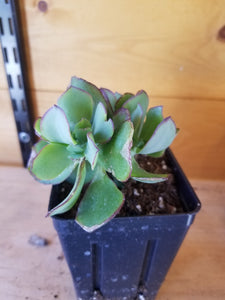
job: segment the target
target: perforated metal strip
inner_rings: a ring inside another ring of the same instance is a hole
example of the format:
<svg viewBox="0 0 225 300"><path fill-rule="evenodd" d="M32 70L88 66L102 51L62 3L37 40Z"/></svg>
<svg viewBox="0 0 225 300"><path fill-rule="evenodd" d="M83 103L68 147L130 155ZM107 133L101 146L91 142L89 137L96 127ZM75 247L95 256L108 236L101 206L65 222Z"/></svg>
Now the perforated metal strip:
<svg viewBox="0 0 225 300"><path fill-rule="evenodd" d="M29 106L27 89L28 87L25 77L25 70L24 59L21 42L22 42L19 25L16 5L17 0L0 0L0 29L1 45L6 75L8 82L8 86L14 114L23 161L26 167L34 139L34 135L32 125L31 116L29 112Z"/></svg>

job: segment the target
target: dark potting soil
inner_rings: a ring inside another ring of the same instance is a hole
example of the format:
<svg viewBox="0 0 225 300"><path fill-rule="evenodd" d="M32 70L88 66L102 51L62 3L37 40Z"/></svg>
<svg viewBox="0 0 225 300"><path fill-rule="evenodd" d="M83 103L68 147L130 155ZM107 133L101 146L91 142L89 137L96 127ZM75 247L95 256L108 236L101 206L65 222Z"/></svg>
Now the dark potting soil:
<svg viewBox="0 0 225 300"><path fill-rule="evenodd" d="M122 192L125 196L125 201L123 206L117 216L117 217L150 215L159 214L170 214L179 213L184 211L179 195L175 177L171 168L165 156L161 158L153 158L141 155L136 158L142 168L149 172L157 174L169 174L168 178L166 181L158 183L150 184L138 182L131 179L124 183L123 184ZM65 181L59 187L58 194L59 198L57 199L59 203L67 196L73 186ZM66 218L75 218L77 207L80 201L78 201L74 208L67 212L60 216Z"/></svg>
<svg viewBox="0 0 225 300"><path fill-rule="evenodd" d="M175 176L173 175L173 171L169 165L167 161L165 156L161 158L152 158L148 156L139 155L136 159L141 167L147 171L156 174L169 174L167 180L159 183L148 184L135 181L133 179L129 179L124 186L122 190L125 196L125 202L118 216L138 216L160 214L170 214L179 213L184 211L181 202L176 184Z"/></svg>

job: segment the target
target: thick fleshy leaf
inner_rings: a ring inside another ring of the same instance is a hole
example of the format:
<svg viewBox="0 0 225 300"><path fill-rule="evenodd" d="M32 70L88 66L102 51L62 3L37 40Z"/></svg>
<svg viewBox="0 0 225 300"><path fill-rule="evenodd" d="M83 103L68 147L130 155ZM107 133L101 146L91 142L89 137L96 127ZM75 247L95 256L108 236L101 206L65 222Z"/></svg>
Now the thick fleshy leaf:
<svg viewBox="0 0 225 300"><path fill-rule="evenodd" d="M133 128L133 125L131 121L125 121L121 126L119 130L114 135L110 142L106 144L103 148L103 150L100 154L100 158L103 164L104 168L114 176L117 180L121 181L125 181L129 178L131 171L132 167L131 160L131 155L130 151L132 146Z"/></svg>
<svg viewBox="0 0 225 300"><path fill-rule="evenodd" d="M132 160L132 171L131 176L134 180L146 183L156 183L164 181L168 179L168 175L166 174L153 174L146 171L140 167L134 158Z"/></svg>
<svg viewBox="0 0 225 300"><path fill-rule="evenodd" d="M114 94L117 101L122 95L118 92L115 92Z"/></svg>
<svg viewBox="0 0 225 300"><path fill-rule="evenodd" d="M117 129L120 128L122 124L126 121L131 120L131 118L130 114L128 110L124 108L119 108L121 109L117 110L113 118L113 122L116 130Z"/></svg>
<svg viewBox="0 0 225 300"><path fill-rule="evenodd" d="M105 99L105 100L107 104L107 112L108 112L111 117L115 109L115 104L117 100L113 92L108 89L104 88L100 88L100 90Z"/></svg>
<svg viewBox="0 0 225 300"><path fill-rule="evenodd" d="M35 122L34 124L34 128L35 132L38 137L42 138L41 133L40 125L41 119L42 118L38 118Z"/></svg>
<svg viewBox="0 0 225 300"><path fill-rule="evenodd" d="M138 139L142 125L143 116L143 112L142 108L140 104L138 104L136 108L131 114L131 121L133 122L134 128L134 143L138 142L139 139Z"/></svg>
<svg viewBox="0 0 225 300"><path fill-rule="evenodd" d="M162 157L165 152L165 150L164 150L154 153L149 154L149 156L156 158Z"/></svg>
<svg viewBox="0 0 225 300"><path fill-rule="evenodd" d="M86 119L81 119L75 126L73 132L75 139L79 141L79 143L86 143L87 139L87 133L91 132L92 130L92 126L90 122Z"/></svg>
<svg viewBox="0 0 225 300"><path fill-rule="evenodd" d="M77 161L73 161L68 157L69 153L64 145L60 144L49 144L44 147L32 161L29 167L29 169L33 176L39 181L48 184L57 184L63 181L71 174L77 163Z"/></svg>
<svg viewBox="0 0 225 300"><path fill-rule="evenodd" d="M47 145L48 145L48 142L44 141L45 140L41 140L39 141L35 144L33 145L30 156L28 161L27 166L28 169L32 166L33 162L34 159L37 155L42 149L43 148Z"/></svg>
<svg viewBox="0 0 225 300"><path fill-rule="evenodd" d="M143 115L144 117L147 111L149 101L148 96L145 91L141 90L134 96L128 99L123 105L123 107L128 109L130 112L131 113L135 110L138 104L141 106L143 113Z"/></svg>
<svg viewBox="0 0 225 300"><path fill-rule="evenodd" d="M165 119L158 125L153 134L149 140L145 145L139 152L139 154L149 154L158 152L164 150L169 147L172 142L176 136L177 131L176 128L174 121L169 117Z"/></svg>
<svg viewBox="0 0 225 300"><path fill-rule="evenodd" d="M143 111L141 106L139 103L136 108L131 114L131 120L133 123L135 129L140 123L141 119L143 115Z"/></svg>
<svg viewBox="0 0 225 300"><path fill-rule="evenodd" d="M41 120L40 125L40 129L41 133L48 141L57 143L68 144L74 144L76 143L73 139L71 135L68 121L64 112L61 108L55 105L49 109L44 115Z"/></svg>
<svg viewBox="0 0 225 300"><path fill-rule="evenodd" d="M83 147L79 146L81 145L75 144L77 145L68 145L66 148L68 152L69 152L68 157L74 160L75 159L79 159L83 157L84 157L84 151Z"/></svg>
<svg viewBox="0 0 225 300"><path fill-rule="evenodd" d="M100 169L96 171L96 175L93 180L88 187L88 188L82 199L77 211L76 221L85 231L91 232L102 226L110 220L117 214L124 202L124 197L121 191L117 188L115 184L107 175L103 170Z"/></svg>
<svg viewBox="0 0 225 300"><path fill-rule="evenodd" d="M74 206L77 201L79 197L84 184L86 173L86 169L85 164L86 164L84 160L81 160L79 164L74 185L72 189L66 198L58 205L48 212L47 216L52 216L54 215L63 213L69 210Z"/></svg>
<svg viewBox="0 0 225 300"><path fill-rule="evenodd" d="M88 133L87 136L87 143L85 152L85 156L87 160L88 160L91 166L92 170L94 169L97 162L98 158L99 149L95 143L94 139L91 133Z"/></svg>
<svg viewBox="0 0 225 300"><path fill-rule="evenodd" d="M115 105L115 109L116 111L121 108L126 101L134 96L132 93L126 93L122 95L118 98L118 99Z"/></svg>
<svg viewBox="0 0 225 300"><path fill-rule="evenodd" d="M92 116L93 108L93 102L92 98L90 94L78 88L72 86L64 93L61 96L58 100L58 106L62 108L66 115L70 125L71 130L73 130L75 124L81 120L83 118L88 119L86 120L91 120Z"/></svg>
<svg viewBox="0 0 225 300"><path fill-rule="evenodd" d="M93 134L96 142L99 143L104 143L110 140L113 134L114 130L114 128L112 120L110 118L107 122L107 113L103 104L101 103L99 103L96 108L96 110L95 112L92 126L93 130Z"/></svg>
<svg viewBox="0 0 225 300"><path fill-rule="evenodd" d="M148 96L145 91L141 90L134 96L128 99L123 105L124 108L128 109L131 115L136 114L136 115L139 114L139 118L140 117L142 118L138 120L138 126L137 123L134 129L134 139L135 145L139 138L143 125L144 121L148 106L148 102L149 102ZM139 109L138 107L139 105ZM141 111L142 109L142 113Z"/></svg>
<svg viewBox="0 0 225 300"><path fill-rule="evenodd" d="M104 97L99 89L93 84L81 78L75 76L71 78L71 84L72 86L83 90L87 92L91 95L93 100L95 104L95 106L100 102L102 102L104 105L106 109L107 107Z"/></svg>
<svg viewBox="0 0 225 300"><path fill-rule="evenodd" d="M47 144L48 146L48 142L44 141L45 140L41 140L35 144L34 145L33 147L37 155Z"/></svg>
<svg viewBox="0 0 225 300"><path fill-rule="evenodd" d="M146 119L143 126L140 138L142 140L145 142L147 142L150 138L154 132L157 126L161 123L163 119L162 110L162 106L158 106L156 107L150 108L148 112L147 111Z"/></svg>

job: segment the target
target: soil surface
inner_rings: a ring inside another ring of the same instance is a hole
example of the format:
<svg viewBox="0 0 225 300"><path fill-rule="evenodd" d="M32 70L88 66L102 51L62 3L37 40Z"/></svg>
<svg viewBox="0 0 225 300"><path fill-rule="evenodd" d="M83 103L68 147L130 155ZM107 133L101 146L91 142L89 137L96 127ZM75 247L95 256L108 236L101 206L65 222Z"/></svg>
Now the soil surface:
<svg viewBox="0 0 225 300"><path fill-rule="evenodd" d="M147 171L156 174L169 174L168 178L166 181L158 183L148 184L135 181L133 179L129 179L125 184L122 190L125 196L125 203L122 208L118 216L139 216L157 214L171 214L183 212L183 208L179 196L175 178L173 174L173 171L166 160L166 157L158 158L152 158L148 156L141 155L136 158L140 166Z"/></svg>
<svg viewBox="0 0 225 300"><path fill-rule="evenodd" d="M180 200L175 178L172 170L166 157L158 158L153 158L141 155L136 158L140 166L149 172L157 174L169 174L168 178L166 181L158 183L150 184L138 182L131 179L124 183L121 189L125 197L125 202L117 217L150 215L159 214L170 214L179 213L184 211ZM65 198L72 188L71 184L65 182L58 186L59 187L58 194L58 204ZM76 206L68 212L64 213L61 217L66 218L75 218L76 211L79 201L78 201Z"/></svg>

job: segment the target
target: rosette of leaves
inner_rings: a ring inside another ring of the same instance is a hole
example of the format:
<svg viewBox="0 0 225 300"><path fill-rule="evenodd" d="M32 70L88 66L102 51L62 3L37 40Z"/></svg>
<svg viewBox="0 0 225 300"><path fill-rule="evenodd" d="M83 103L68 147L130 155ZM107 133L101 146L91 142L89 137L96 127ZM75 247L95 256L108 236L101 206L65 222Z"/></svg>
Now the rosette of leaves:
<svg viewBox="0 0 225 300"><path fill-rule="evenodd" d="M60 97L57 104L52 107L40 118L35 123L35 131L41 140L33 146L28 166L31 173L38 181L48 184L58 184L66 180L72 183L72 189L64 200L46 214L51 216L69 211L78 201L78 206L75 221L85 230L90 232L105 224L118 213L124 202L124 196L118 186L118 182L125 182L131 177L135 180L150 183L154 183L166 180L168 175L162 174L151 174L140 168L135 158L136 154L160 156L172 142L178 132L172 118L163 119L161 106L148 109L148 96L144 91L140 91L135 95L128 93L122 95L103 88L99 89L91 83L76 77L72 77L71 85ZM85 190L81 197L81 189Z"/></svg>

